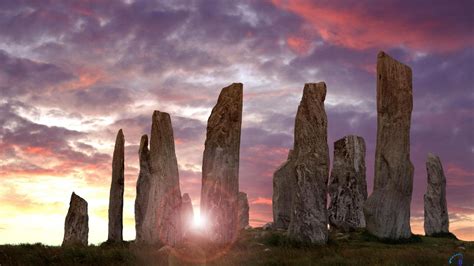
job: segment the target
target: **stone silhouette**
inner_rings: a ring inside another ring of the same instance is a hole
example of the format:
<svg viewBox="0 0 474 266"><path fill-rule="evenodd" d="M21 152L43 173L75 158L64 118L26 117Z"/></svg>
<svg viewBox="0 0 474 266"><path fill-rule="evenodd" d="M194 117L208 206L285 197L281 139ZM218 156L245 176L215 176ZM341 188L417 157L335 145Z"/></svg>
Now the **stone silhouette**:
<svg viewBox="0 0 474 266"><path fill-rule="evenodd" d="M379 52L377 62L377 137L375 161L374 187L373 192L367 200L364 207L364 212L368 231L379 238L402 239L411 237L410 218L410 207L413 185L413 166L410 160L410 124L413 105L412 92L412 71L409 67L395 60L383 52Z"/></svg>
<svg viewBox="0 0 474 266"><path fill-rule="evenodd" d="M345 232L352 231L356 229L365 227L365 220L363 210L364 203L367 198L366 171L365 162L365 143L363 138L358 136L346 136L334 143L334 149L333 166L329 182L329 187L330 203L328 211L328 218L331 228L336 228Z"/></svg>
<svg viewBox="0 0 474 266"><path fill-rule="evenodd" d="M292 210L288 232L289 237L298 241L307 242L315 244L325 244L328 239L326 199L329 170L329 151L327 141L327 118L324 107L324 102L326 94L326 86L325 82L305 84L302 99L299 105L295 121L294 138L294 145L293 156L295 156L294 166L296 179L293 194Z"/></svg>
<svg viewBox="0 0 474 266"><path fill-rule="evenodd" d="M175 151L173 131L170 117L168 113L154 111L152 119L152 127L150 141L149 157L146 156L145 141L143 141L141 149L143 157L141 166L143 171L144 176L149 175L145 167L150 167L151 171L149 192L142 187L136 188L144 192L136 199L140 202L135 205L147 207L139 208L141 210L145 209L145 213L142 217L143 221L141 224L140 241L147 243L161 243L172 246L176 245L182 238L181 203L181 194L179 186L179 179L178 166ZM147 159L148 157L150 162L144 163ZM143 199L144 203L139 201ZM139 182L139 186L143 184ZM148 197L144 196L148 193Z"/></svg>
<svg viewBox="0 0 474 266"><path fill-rule="evenodd" d="M247 194L243 192L239 192L238 197L238 211L239 225L239 229L245 229L248 225L249 227L249 206Z"/></svg>
<svg viewBox="0 0 474 266"><path fill-rule="evenodd" d="M192 226L192 224L194 216L192 201L188 193L184 193L182 197L182 203L181 208L182 212L181 214L183 225L183 235L184 235L189 231Z"/></svg>
<svg viewBox="0 0 474 266"><path fill-rule="evenodd" d="M240 143L242 116L242 107L243 85L240 83L234 83L227 87L223 88L208 120L204 154L203 155L201 202L201 213L208 220L207 235L210 240L219 243L227 243L235 241L238 233L238 203L239 181L239 163Z"/></svg>
<svg viewBox="0 0 474 266"><path fill-rule="evenodd" d="M296 181L294 163L293 157L292 155L294 150L290 150L289 152L287 161L282 164L275 172L273 176L273 195L272 199L273 217L273 226L277 229L287 229L290 222L292 202L292 197L293 189L295 186Z"/></svg>
<svg viewBox="0 0 474 266"><path fill-rule="evenodd" d="M123 233L123 206L124 184L124 145L125 141L122 129L120 129L117 134L113 156L112 163L112 176L110 192L109 205L108 216L109 220L108 231L108 241L115 242L121 242L123 239L122 231Z"/></svg>
<svg viewBox="0 0 474 266"><path fill-rule="evenodd" d="M71 196L69 209L65 220L64 235L62 246L73 246L77 245L88 246L88 234L89 230L88 223L88 204L84 199L77 195L73 192Z"/></svg>
<svg viewBox="0 0 474 266"><path fill-rule="evenodd" d="M143 135L141 138L139 150L138 152L139 156L139 161L140 169L139 176L137 182L136 189L135 212L136 241L141 242L143 239L143 223L146 212L147 214L147 209L150 196L151 184L151 165L150 154L148 148L148 139L147 135Z"/></svg>
<svg viewBox="0 0 474 266"><path fill-rule="evenodd" d="M426 193L424 196L424 226L425 234L428 236L445 233L449 233L449 221L446 198L446 179L441 162L438 156L429 153L427 159L426 164L428 184Z"/></svg>

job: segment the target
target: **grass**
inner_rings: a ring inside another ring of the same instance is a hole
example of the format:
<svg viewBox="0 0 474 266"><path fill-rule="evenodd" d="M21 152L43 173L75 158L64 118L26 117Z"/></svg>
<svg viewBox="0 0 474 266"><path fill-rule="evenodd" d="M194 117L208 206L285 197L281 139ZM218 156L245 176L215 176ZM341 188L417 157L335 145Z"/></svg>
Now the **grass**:
<svg viewBox="0 0 474 266"><path fill-rule="evenodd" d="M453 254L461 252L464 257L464 265L473 265L474 259L474 242L467 242L458 240L449 235L433 237L427 237L414 235L409 239L396 242L378 239L363 231L354 232L347 234L331 233L330 240L327 245L321 246L310 245L296 242L288 238L284 232L278 231L266 231L259 229L252 229L241 232L239 239L232 246L223 246L210 243L200 237L194 237L177 247L169 253L162 251L159 246L139 246L132 242L121 244L104 243L100 246L76 247L63 248L39 244L7 245L0 246L0 265L148 265L223 265L227 266L238 265L447 265L449 259Z"/></svg>

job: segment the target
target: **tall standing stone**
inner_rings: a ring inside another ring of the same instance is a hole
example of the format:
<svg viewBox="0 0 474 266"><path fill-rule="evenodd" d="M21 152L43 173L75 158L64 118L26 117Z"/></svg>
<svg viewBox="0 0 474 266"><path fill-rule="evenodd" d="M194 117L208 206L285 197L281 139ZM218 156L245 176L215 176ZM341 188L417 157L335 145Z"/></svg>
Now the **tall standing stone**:
<svg viewBox="0 0 474 266"><path fill-rule="evenodd" d="M326 204L327 184L329 172L329 151L327 141L327 118L324 107L324 102L326 94L326 86L325 82L305 84L302 99L298 108L295 124L294 137L295 175L296 179L293 194L292 212L288 232L289 237L299 241L317 244L325 244L328 239L327 216Z"/></svg>
<svg viewBox="0 0 474 266"><path fill-rule="evenodd" d="M235 241L238 233L238 217L239 165L240 139L241 134L243 85L240 83L235 83L227 87L223 88L208 120L205 148L203 156L202 179L201 202L201 212L208 221L207 233L210 240L219 243L227 243Z"/></svg>
<svg viewBox="0 0 474 266"><path fill-rule="evenodd" d="M288 229L289 223L290 223L292 203L293 188L294 188L296 181L295 170L294 165L293 150L289 150L287 161L282 164L275 172L273 176L273 195L272 199L273 217L273 227L277 229Z"/></svg>
<svg viewBox="0 0 474 266"><path fill-rule="evenodd" d="M373 192L366 202L364 209L368 232L380 238L397 239L402 239L411 237L410 218L410 207L413 185L413 166L410 160L410 124L413 105L412 92L412 71L409 67L395 60L383 52L379 52L377 63L377 137L375 161L374 187Z"/></svg>
<svg viewBox="0 0 474 266"><path fill-rule="evenodd" d="M88 246L88 234L89 230L88 223L88 204L84 199L77 195L73 192L71 196L69 209L65 220L64 235L62 246L73 246L77 245Z"/></svg>
<svg viewBox="0 0 474 266"><path fill-rule="evenodd" d="M140 169L136 187L135 214L136 240L140 243L143 239L143 224L147 209L150 196L151 184L151 167L150 154L148 148L148 139L147 135L143 135L141 138L139 150L138 152L139 156L139 163Z"/></svg>
<svg viewBox="0 0 474 266"><path fill-rule="evenodd" d="M193 220L194 218L194 213L193 208L192 201L188 193L184 193L182 197L182 203L181 208L182 212L181 214L183 225L183 235L184 235L191 229Z"/></svg>
<svg viewBox="0 0 474 266"><path fill-rule="evenodd" d="M179 184L179 179L178 166L176 158L173 131L170 116L167 112L154 111L152 119L152 127L150 141L150 152L149 150L151 173L150 188L146 210L143 220L141 236L143 242L148 243L161 243L172 246L176 245L182 238L181 203L181 194Z"/></svg>
<svg viewBox="0 0 474 266"><path fill-rule="evenodd" d="M108 241L115 242L121 242L123 239L122 233L123 229L123 206L124 184L124 145L125 141L122 129L120 129L117 134L113 156L112 163L112 176L110 192L109 205L108 216L109 220L108 231Z"/></svg>
<svg viewBox="0 0 474 266"><path fill-rule="evenodd" d="M328 211L328 218L330 226L346 232L365 227L365 220L363 210L364 203L367 198L366 172L365 161L365 143L362 137L350 135L338 140L334 144L334 149L333 166L329 182L329 189L330 203Z"/></svg>
<svg viewBox="0 0 474 266"><path fill-rule="evenodd" d="M245 229L248 225L249 227L249 206L247 194L243 192L239 192L238 197L238 211L239 225L239 229Z"/></svg>
<svg viewBox="0 0 474 266"><path fill-rule="evenodd" d="M425 234L428 236L445 233L449 233L449 221L446 198L446 179L441 162L438 156L429 153L426 162L427 176L428 182L426 194L424 196L424 226Z"/></svg>

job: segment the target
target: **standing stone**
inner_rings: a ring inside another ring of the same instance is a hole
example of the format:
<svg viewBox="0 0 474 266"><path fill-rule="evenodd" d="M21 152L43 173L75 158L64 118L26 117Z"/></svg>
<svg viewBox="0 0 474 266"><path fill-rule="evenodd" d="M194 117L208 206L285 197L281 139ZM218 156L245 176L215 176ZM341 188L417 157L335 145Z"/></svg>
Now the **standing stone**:
<svg viewBox="0 0 474 266"><path fill-rule="evenodd" d="M287 161L282 164L275 172L273 176L273 195L272 199L273 217L273 224L274 228L279 229L288 229L290 221L291 215L292 199L293 189L296 184L295 183L296 180L293 156L293 150L289 150Z"/></svg>
<svg viewBox="0 0 474 266"><path fill-rule="evenodd" d="M109 205L108 216L109 220L108 231L108 241L115 242L121 242L123 239L122 233L123 229L123 206L124 184L124 145L125 141L122 129L120 129L117 134L113 156L112 165L112 178L110 192Z"/></svg>
<svg viewBox="0 0 474 266"><path fill-rule="evenodd" d="M88 204L84 199L77 195L73 192L71 196L69 209L65 220L64 235L62 246L73 246L77 245L88 246L88 234L89 230L88 223Z"/></svg>
<svg viewBox="0 0 474 266"><path fill-rule="evenodd" d="M137 182L136 189L135 212L136 234L136 240L139 242L143 241L143 223L145 215L147 211L148 204L151 187L151 167L150 154L148 148L148 139L147 135L143 135L141 138L139 150L139 161L140 169L139 176Z"/></svg>
<svg viewBox="0 0 474 266"><path fill-rule="evenodd" d="M365 220L363 210L364 203L367 198L366 171L365 162L365 143L363 138L358 136L347 136L334 143L334 153L333 166L329 182L329 194L331 199L328 211L328 218L330 226L346 232L365 227Z"/></svg>
<svg viewBox="0 0 474 266"><path fill-rule="evenodd" d="M441 162L438 156L429 153L427 159L426 164L428 184L426 193L424 196L424 226L425 234L428 236L445 233L449 233L449 221L446 198L446 179Z"/></svg>
<svg viewBox="0 0 474 266"><path fill-rule="evenodd" d="M238 211L239 225L239 229L245 229L248 225L249 227L249 206L247 194L243 192L239 192L238 197Z"/></svg>
<svg viewBox="0 0 474 266"><path fill-rule="evenodd" d="M154 111L152 119L152 127L150 141L150 149L149 154L151 170L150 188L146 210L143 220L141 236L141 240L146 243L160 243L172 246L176 245L182 238L181 203L181 194L179 184L179 179L178 166L175 151L173 131L169 113Z"/></svg>
<svg viewBox="0 0 474 266"><path fill-rule="evenodd" d="M379 52L377 63L377 110L378 114L377 125L377 137L375 161L374 187L373 192L366 202L364 209L368 232L378 237L397 240L411 237L410 218L410 207L413 185L413 166L410 160L410 124L413 105L412 92L412 71L409 67L395 60L383 52Z"/></svg>
<svg viewBox="0 0 474 266"><path fill-rule="evenodd" d="M185 235L191 228L193 224L194 215L192 201L188 193L184 193L182 197L182 201L181 210L182 210L181 214L183 225L183 235Z"/></svg>
<svg viewBox="0 0 474 266"><path fill-rule="evenodd" d="M315 244L325 244L328 239L327 216L327 184L329 172L329 151L327 141L327 118L324 107L324 102L326 94L326 86L325 82L305 84L302 99L298 108L295 124L294 137L295 175L296 179L293 194L292 210L288 232L289 237L298 241L307 242Z"/></svg>
<svg viewBox="0 0 474 266"><path fill-rule="evenodd" d="M241 83L235 83L227 87L223 88L208 120L207 133L203 158L201 201L201 212L208 221L207 234L210 240L219 243L229 243L235 241L238 233L238 206L239 178L239 157L242 116L243 86Z"/></svg>

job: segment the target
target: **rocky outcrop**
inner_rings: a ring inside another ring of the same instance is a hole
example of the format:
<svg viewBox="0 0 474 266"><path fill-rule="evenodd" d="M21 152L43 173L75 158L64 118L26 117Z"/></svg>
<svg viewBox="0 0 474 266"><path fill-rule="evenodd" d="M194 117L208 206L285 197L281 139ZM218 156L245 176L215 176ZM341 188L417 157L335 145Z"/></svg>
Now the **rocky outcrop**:
<svg viewBox="0 0 474 266"><path fill-rule="evenodd" d="M293 150L289 150L288 158L275 172L273 176L273 195L272 199L273 217L273 226L277 229L287 229L290 222L292 201L292 195L296 180L295 173L294 163L292 153L293 155Z"/></svg>
<svg viewBox="0 0 474 266"><path fill-rule="evenodd" d="M413 105L412 94L412 71L409 67L395 60L383 52L379 52L377 63L377 110L378 114L377 125L377 139L375 160L374 191L367 200L364 207L367 228L370 233L380 238L395 239L409 238L411 234L410 221L410 207L413 185L413 166L410 160L410 124Z"/></svg>
<svg viewBox="0 0 474 266"><path fill-rule="evenodd" d="M365 220L363 210L364 203L367 198L366 171L365 162L365 143L363 138L358 136L347 136L334 143L334 149L333 166L329 182L329 189L330 203L328 211L328 218L330 226L346 232L365 227Z"/></svg>
<svg viewBox="0 0 474 266"><path fill-rule="evenodd" d="M117 134L113 156L112 163L112 176L110 192L109 203L108 216L109 220L108 229L108 241L115 242L121 242L123 239L122 231L123 233L123 206L124 184L124 145L125 141L122 129L120 129Z"/></svg>
<svg viewBox="0 0 474 266"><path fill-rule="evenodd" d="M449 221L446 198L446 179L441 162L438 156L429 153L427 159L426 164L428 184L426 193L424 196L424 225L425 235L430 236L445 233L449 233Z"/></svg>
<svg viewBox="0 0 474 266"><path fill-rule="evenodd" d="M73 246L77 245L88 246L88 234L89 230L88 223L88 204L84 199L77 195L73 192L71 196L69 209L65 220L64 235L62 246Z"/></svg>
<svg viewBox="0 0 474 266"><path fill-rule="evenodd" d="M143 239L143 223L146 212L147 214L147 209L150 196L151 184L151 167L150 154L148 148L148 138L146 134L141 137L140 145L138 153L139 157L139 163L140 169L136 187L135 214L136 240L140 243Z"/></svg>
<svg viewBox="0 0 474 266"><path fill-rule="evenodd" d="M219 243L227 243L235 241L238 233L238 203L239 181L239 163L240 143L242 116L242 107L243 85L240 83L235 83L227 87L223 88L208 120L204 154L203 155L201 202L201 212L208 221L207 230L207 235L211 241Z"/></svg>
<svg viewBox="0 0 474 266"><path fill-rule="evenodd" d="M238 197L238 211L239 225L239 229L245 229L248 225L249 227L249 206L247 194L243 192L239 192Z"/></svg>
<svg viewBox="0 0 474 266"><path fill-rule="evenodd" d="M293 199L291 216L288 231L289 237L299 241L307 242L315 244L325 244L328 239L327 216L326 204L327 184L329 172L329 151L327 141L327 119L324 107L324 102L326 94L326 86L325 82L305 84L303 96L297 111L294 134L294 150L293 152L295 168L295 185L293 193Z"/></svg>
<svg viewBox="0 0 474 266"><path fill-rule="evenodd" d="M183 235L184 235L189 231L193 224L194 215L192 201L188 193L184 193L182 197L182 203L181 208L182 212L181 214L183 226Z"/></svg>
<svg viewBox="0 0 474 266"><path fill-rule="evenodd" d="M149 243L161 243L172 246L176 245L182 238L181 203L181 194L179 184L178 166L175 151L173 131L171 121L169 114L163 112L155 111L152 118L152 127L150 141L149 160L149 164L151 172L150 185L150 189L148 192L148 200L146 210L143 216L142 230L140 236L142 242ZM144 168L143 173L147 173Z"/></svg>

